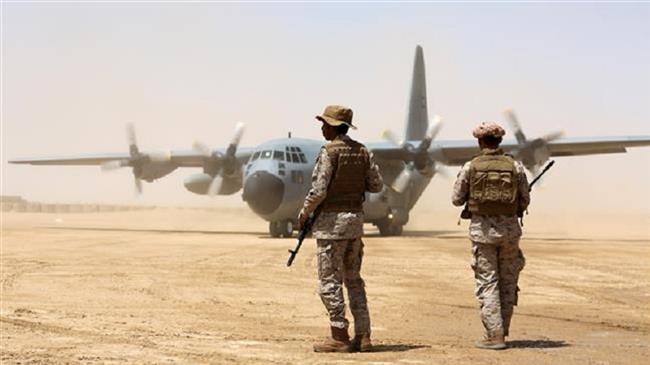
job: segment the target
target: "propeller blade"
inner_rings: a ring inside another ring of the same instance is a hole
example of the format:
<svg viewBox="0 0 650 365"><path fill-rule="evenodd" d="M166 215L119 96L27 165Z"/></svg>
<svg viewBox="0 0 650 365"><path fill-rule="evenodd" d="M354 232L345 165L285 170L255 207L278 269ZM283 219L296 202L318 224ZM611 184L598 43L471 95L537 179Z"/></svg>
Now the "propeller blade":
<svg viewBox="0 0 650 365"><path fill-rule="evenodd" d="M238 122L235 127L235 129L233 137L230 143L230 145L238 146L242 138L245 128L245 124L241 122Z"/></svg>
<svg viewBox="0 0 650 365"><path fill-rule="evenodd" d="M142 184L141 179L134 175L134 183L136 195L141 195L142 193Z"/></svg>
<svg viewBox="0 0 650 365"><path fill-rule="evenodd" d="M101 164L100 167L102 171L112 171L123 167L128 166L128 160L111 160L113 161L108 161Z"/></svg>
<svg viewBox="0 0 650 365"><path fill-rule="evenodd" d="M435 138L439 132L442 127L442 119L439 115L435 115L428 127L424 138L421 142L418 148L421 152L427 151L431 145L432 142Z"/></svg>
<svg viewBox="0 0 650 365"><path fill-rule="evenodd" d="M549 142L559 138L563 136L564 135L564 131L555 131L557 132L552 132L540 138L547 142Z"/></svg>
<svg viewBox="0 0 650 365"><path fill-rule="evenodd" d="M216 175L210 184L209 188L208 189L208 196L214 196L218 194L221 189L223 182L223 177L220 175Z"/></svg>
<svg viewBox="0 0 650 365"><path fill-rule="evenodd" d="M407 188L411 178L413 172L408 164L400 173L395 180L391 186L395 191L399 193L403 193Z"/></svg>
<svg viewBox="0 0 650 365"><path fill-rule="evenodd" d="M243 135L244 129L245 124L240 122L236 125L233 137L226 151L226 159L230 161L230 165L229 169L232 169L232 165L234 164L235 156L238 145Z"/></svg>
<svg viewBox="0 0 650 365"><path fill-rule="evenodd" d="M387 129L382 132L381 137L385 140L391 143L396 146L402 146L402 143L397 137L393 131Z"/></svg>
<svg viewBox="0 0 650 365"><path fill-rule="evenodd" d="M197 140L195 140L192 145L192 148L197 151L201 153L207 157L211 157L212 152L209 147L205 144Z"/></svg>
<svg viewBox="0 0 650 365"><path fill-rule="evenodd" d="M444 167L437 164L436 163L435 172L438 176L439 175L445 179L450 179L451 174L449 173L448 169Z"/></svg>
<svg viewBox="0 0 650 365"><path fill-rule="evenodd" d="M442 118L438 115L434 115L434 116L427 130L426 134L426 138L431 140L435 139L435 138L439 132L442 126Z"/></svg>
<svg viewBox="0 0 650 365"><path fill-rule="evenodd" d="M517 118L512 109L506 109L503 113L514 132L516 140L520 145L526 142L526 137L522 130L519 122Z"/></svg>
<svg viewBox="0 0 650 365"><path fill-rule="evenodd" d="M133 123L127 123L126 128L127 135L127 139L129 146L131 157L135 157L139 152L137 145L135 130Z"/></svg>

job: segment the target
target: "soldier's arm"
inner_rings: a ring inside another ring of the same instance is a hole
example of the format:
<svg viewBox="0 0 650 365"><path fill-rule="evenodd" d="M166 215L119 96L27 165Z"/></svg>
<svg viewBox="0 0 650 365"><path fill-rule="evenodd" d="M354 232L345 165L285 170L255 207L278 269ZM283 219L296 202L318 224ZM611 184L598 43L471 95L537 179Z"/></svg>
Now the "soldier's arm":
<svg viewBox="0 0 650 365"><path fill-rule="evenodd" d="M469 189L469 170L470 164L468 161L461 169L458 174L457 179L455 183L453 188L452 199L452 204L456 206L461 206L466 203L468 197Z"/></svg>
<svg viewBox="0 0 650 365"><path fill-rule="evenodd" d="M519 208L521 212L525 211L530 203L530 198L529 185L523 164L517 160L516 165L517 172L519 176L518 192L519 198Z"/></svg>
<svg viewBox="0 0 650 365"><path fill-rule="evenodd" d="M366 178L365 182L366 190L374 193L382 191L383 187L383 179L379 171L379 166L375 163L374 158L372 152L369 155L369 167L366 173Z"/></svg>
<svg viewBox="0 0 650 365"><path fill-rule="evenodd" d="M323 147L320 152L319 156L312 175L312 186L307 195L304 202L303 207L300 213L301 216L309 216L327 196L327 191L333 172L333 167L331 159L325 148Z"/></svg>

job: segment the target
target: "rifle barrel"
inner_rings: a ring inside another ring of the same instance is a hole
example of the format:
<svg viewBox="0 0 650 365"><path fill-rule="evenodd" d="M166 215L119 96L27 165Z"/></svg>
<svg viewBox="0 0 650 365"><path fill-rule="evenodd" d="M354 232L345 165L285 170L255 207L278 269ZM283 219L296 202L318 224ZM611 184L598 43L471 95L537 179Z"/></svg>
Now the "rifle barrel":
<svg viewBox="0 0 650 365"><path fill-rule="evenodd" d="M552 167L555 162L554 160L551 160L544 168L540 174L532 180L532 181L529 185L529 191L531 191L532 187L548 170Z"/></svg>

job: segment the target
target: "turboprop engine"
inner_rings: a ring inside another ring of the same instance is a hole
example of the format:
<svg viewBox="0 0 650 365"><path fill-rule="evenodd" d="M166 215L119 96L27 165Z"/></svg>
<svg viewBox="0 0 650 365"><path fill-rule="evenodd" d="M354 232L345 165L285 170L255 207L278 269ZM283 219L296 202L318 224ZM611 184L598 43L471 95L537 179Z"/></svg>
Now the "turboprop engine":
<svg viewBox="0 0 650 365"><path fill-rule="evenodd" d="M218 178L206 173L199 173L188 176L184 181L184 185L187 190L196 194L205 195L209 195L213 194L218 195L228 195L233 194L240 190L242 186L242 180L240 176L222 177L217 191L210 191L210 187L215 185L214 181Z"/></svg>
<svg viewBox="0 0 650 365"><path fill-rule="evenodd" d="M511 109L508 109L503 112L514 133L518 146L512 152L524 165L528 169L532 175L538 175L540 169L550 157L550 152L548 149L548 143L559 138L563 135L562 131L553 132L541 137L533 139L527 139L515 114Z"/></svg>
<svg viewBox="0 0 650 365"><path fill-rule="evenodd" d="M424 137L418 146L412 146L408 141L398 141L394 134L390 130L383 131L383 137L394 145L402 148L402 152L404 160L404 167L394 180L391 187L399 193L405 192L412 181L421 178L430 178L436 173L442 171L436 167L436 154L430 151L431 144L442 127L442 122L440 117L436 115L433 120L429 124Z"/></svg>
<svg viewBox="0 0 650 365"><path fill-rule="evenodd" d="M242 188L242 173L240 164L237 159L236 152L244 131L244 123L238 123L235 128L234 134L225 152L214 151L208 148L205 144L195 141L193 145L194 149L202 153L206 158L203 167L203 173L190 175L184 182L184 186L191 192L202 195L226 195L233 194Z"/></svg>
<svg viewBox="0 0 650 365"><path fill-rule="evenodd" d="M134 183L136 194L142 194L142 185L141 180L151 182L168 174L176 169L177 165L171 161L171 155L168 153L141 153L137 144L135 132L133 124L129 123L127 126L127 137L129 145L129 158L123 159L113 160L102 163L101 168L104 171L109 171L131 166L134 179Z"/></svg>

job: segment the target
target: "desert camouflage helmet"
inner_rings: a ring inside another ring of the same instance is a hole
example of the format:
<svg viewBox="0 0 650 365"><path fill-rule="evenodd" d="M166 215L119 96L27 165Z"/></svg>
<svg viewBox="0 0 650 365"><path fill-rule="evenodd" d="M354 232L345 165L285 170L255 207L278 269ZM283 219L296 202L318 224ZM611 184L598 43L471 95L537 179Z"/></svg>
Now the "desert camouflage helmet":
<svg viewBox="0 0 650 365"><path fill-rule="evenodd" d="M474 137L479 139L484 138L489 136L494 137L501 137L506 134L505 130L499 125L493 122L483 122L475 128L472 133Z"/></svg>
<svg viewBox="0 0 650 365"><path fill-rule="evenodd" d="M357 129L352 123L353 111L349 108L343 106L335 105L328 105L322 114L315 117L318 120L328 124L332 126L338 126L344 124L348 126L353 129Z"/></svg>

